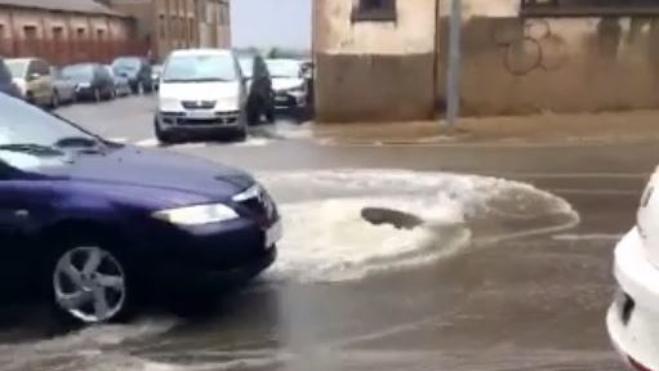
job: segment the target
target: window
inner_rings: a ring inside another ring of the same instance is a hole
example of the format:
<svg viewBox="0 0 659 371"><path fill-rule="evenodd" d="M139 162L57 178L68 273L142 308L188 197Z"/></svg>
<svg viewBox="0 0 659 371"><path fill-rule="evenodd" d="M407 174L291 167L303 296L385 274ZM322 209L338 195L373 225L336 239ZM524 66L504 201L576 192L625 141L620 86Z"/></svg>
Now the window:
<svg viewBox="0 0 659 371"><path fill-rule="evenodd" d="M61 41L63 38L63 28L60 26L56 26L52 28L52 30L53 40L57 41Z"/></svg>
<svg viewBox="0 0 659 371"><path fill-rule="evenodd" d="M104 39L104 35L105 33L103 29L97 29L97 40L103 41L102 40Z"/></svg>
<svg viewBox="0 0 659 371"><path fill-rule="evenodd" d="M615 16L626 16L659 14L659 6L656 0L522 0L521 5L522 15L537 16L541 17L546 16L582 16L595 17L608 15Z"/></svg>
<svg viewBox="0 0 659 371"><path fill-rule="evenodd" d="M35 40L37 37L37 30L36 26L24 26L23 28L24 32L24 36L26 40Z"/></svg>
<svg viewBox="0 0 659 371"><path fill-rule="evenodd" d="M205 55L200 54L198 55L173 55L167 62L163 74L163 80L166 82L211 82L234 81L238 78L236 67L234 59L230 54L222 55L211 54Z"/></svg>
<svg viewBox="0 0 659 371"><path fill-rule="evenodd" d="M0 24L0 42L2 42L5 38L5 28L4 24Z"/></svg>
<svg viewBox="0 0 659 371"><path fill-rule="evenodd" d="M76 33L78 39L84 39L85 37L85 29L80 27L81 28L77 28Z"/></svg>
<svg viewBox="0 0 659 371"><path fill-rule="evenodd" d="M174 16L170 16L170 30L171 36L170 38L175 40L179 37L180 33L178 26L179 26L177 18Z"/></svg>
<svg viewBox="0 0 659 371"><path fill-rule="evenodd" d="M40 75L43 76L48 76L50 73L50 67L46 61L38 59L40 60L35 60L33 63L35 71L36 72Z"/></svg>
<svg viewBox="0 0 659 371"><path fill-rule="evenodd" d="M225 25L229 24L229 19L228 21L229 16L227 10L226 4L222 3L221 3L219 7L219 24L221 25Z"/></svg>
<svg viewBox="0 0 659 371"><path fill-rule="evenodd" d="M359 0L357 7L353 8L352 17L352 22L367 21L392 22L397 21L396 0Z"/></svg>
<svg viewBox="0 0 659 371"><path fill-rule="evenodd" d="M163 38L166 36L166 23L165 16L161 14L159 17L159 29L160 37Z"/></svg>

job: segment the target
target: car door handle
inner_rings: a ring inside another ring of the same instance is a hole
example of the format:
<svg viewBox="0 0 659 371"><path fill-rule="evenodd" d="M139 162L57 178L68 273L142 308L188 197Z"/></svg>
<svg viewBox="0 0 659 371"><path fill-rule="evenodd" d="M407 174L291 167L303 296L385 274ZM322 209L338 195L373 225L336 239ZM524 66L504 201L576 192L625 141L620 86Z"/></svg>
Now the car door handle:
<svg viewBox="0 0 659 371"><path fill-rule="evenodd" d="M23 219L28 218L30 214L28 210L22 209L18 209L20 210L14 210L14 212L13 213L15 217Z"/></svg>

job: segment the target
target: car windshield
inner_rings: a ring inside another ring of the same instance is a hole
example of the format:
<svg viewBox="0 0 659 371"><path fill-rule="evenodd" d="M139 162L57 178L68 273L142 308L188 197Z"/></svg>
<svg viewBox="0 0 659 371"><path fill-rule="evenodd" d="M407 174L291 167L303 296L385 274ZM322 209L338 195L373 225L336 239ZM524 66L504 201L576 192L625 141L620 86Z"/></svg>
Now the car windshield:
<svg viewBox="0 0 659 371"><path fill-rule="evenodd" d="M279 60L267 60L266 63L272 77L287 78L296 78L300 77L300 65L297 61Z"/></svg>
<svg viewBox="0 0 659 371"><path fill-rule="evenodd" d="M24 102L0 95L0 112L4 112L0 117L0 159L13 165L15 164L7 159L15 159L17 155L40 158L47 157L55 157L64 155L64 149L71 147L88 147L102 143L98 138L82 130L62 119Z"/></svg>
<svg viewBox="0 0 659 371"><path fill-rule="evenodd" d="M90 81L93 77L93 65L75 65L66 67L62 69L61 74L63 78L72 80L77 81Z"/></svg>
<svg viewBox="0 0 659 371"><path fill-rule="evenodd" d="M233 57L229 55L175 55L170 58L164 69L163 82L192 82L215 81L234 81L238 78Z"/></svg>
<svg viewBox="0 0 659 371"><path fill-rule="evenodd" d="M253 76L253 72L254 60L251 58L241 58L239 61L243 76L247 78L252 78Z"/></svg>
<svg viewBox="0 0 659 371"><path fill-rule="evenodd" d="M131 57L127 57L125 58L121 58L117 59L113 62L112 67L115 71L136 71L140 68L141 62L139 58Z"/></svg>
<svg viewBox="0 0 659 371"><path fill-rule="evenodd" d="M6 64L13 78L20 78L25 76L28 65L28 62L15 60L8 60L7 59Z"/></svg>

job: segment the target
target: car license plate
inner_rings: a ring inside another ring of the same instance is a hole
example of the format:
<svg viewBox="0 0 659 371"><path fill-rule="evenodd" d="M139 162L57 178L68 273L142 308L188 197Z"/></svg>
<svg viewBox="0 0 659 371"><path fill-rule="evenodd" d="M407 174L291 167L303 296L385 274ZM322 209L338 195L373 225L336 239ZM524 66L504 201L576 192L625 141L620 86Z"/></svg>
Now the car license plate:
<svg viewBox="0 0 659 371"><path fill-rule="evenodd" d="M211 111L191 111L187 113L187 117L193 119L209 119L214 117L214 113Z"/></svg>
<svg viewBox="0 0 659 371"><path fill-rule="evenodd" d="M265 231L265 236L266 248L270 248L274 246L282 237L283 233L283 229L281 223L282 222L278 222Z"/></svg>

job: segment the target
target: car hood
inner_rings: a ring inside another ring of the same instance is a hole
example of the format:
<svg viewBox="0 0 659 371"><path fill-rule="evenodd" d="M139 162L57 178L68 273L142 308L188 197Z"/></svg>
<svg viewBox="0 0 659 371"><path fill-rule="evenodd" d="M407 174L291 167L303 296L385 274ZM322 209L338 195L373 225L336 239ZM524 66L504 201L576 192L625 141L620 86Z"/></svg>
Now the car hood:
<svg viewBox="0 0 659 371"><path fill-rule="evenodd" d="M282 91L291 89L299 87L304 84L304 80L300 78L272 78L272 84L273 90L278 91Z"/></svg>
<svg viewBox="0 0 659 371"><path fill-rule="evenodd" d="M183 83L160 83L160 98L195 101L204 100L214 100L219 99L234 98L238 96L240 91L240 86L238 82L205 82Z"/></svg>
<svg viewBox="0 0 659 371"><path fill-rule="evenodd" d="M245 172L201 159L160 150L145 150L127 146L113 151L105 155L93 154L76 155L66 166L53 167L46 171L49 175L64 176L73 181L100 183L107 186L131 186L152 189L152 196L157 197L158 190L188 193L196 199L200 196L210 201L228 201L236 194L250 187L254 182L253 178Z"/></svg>

